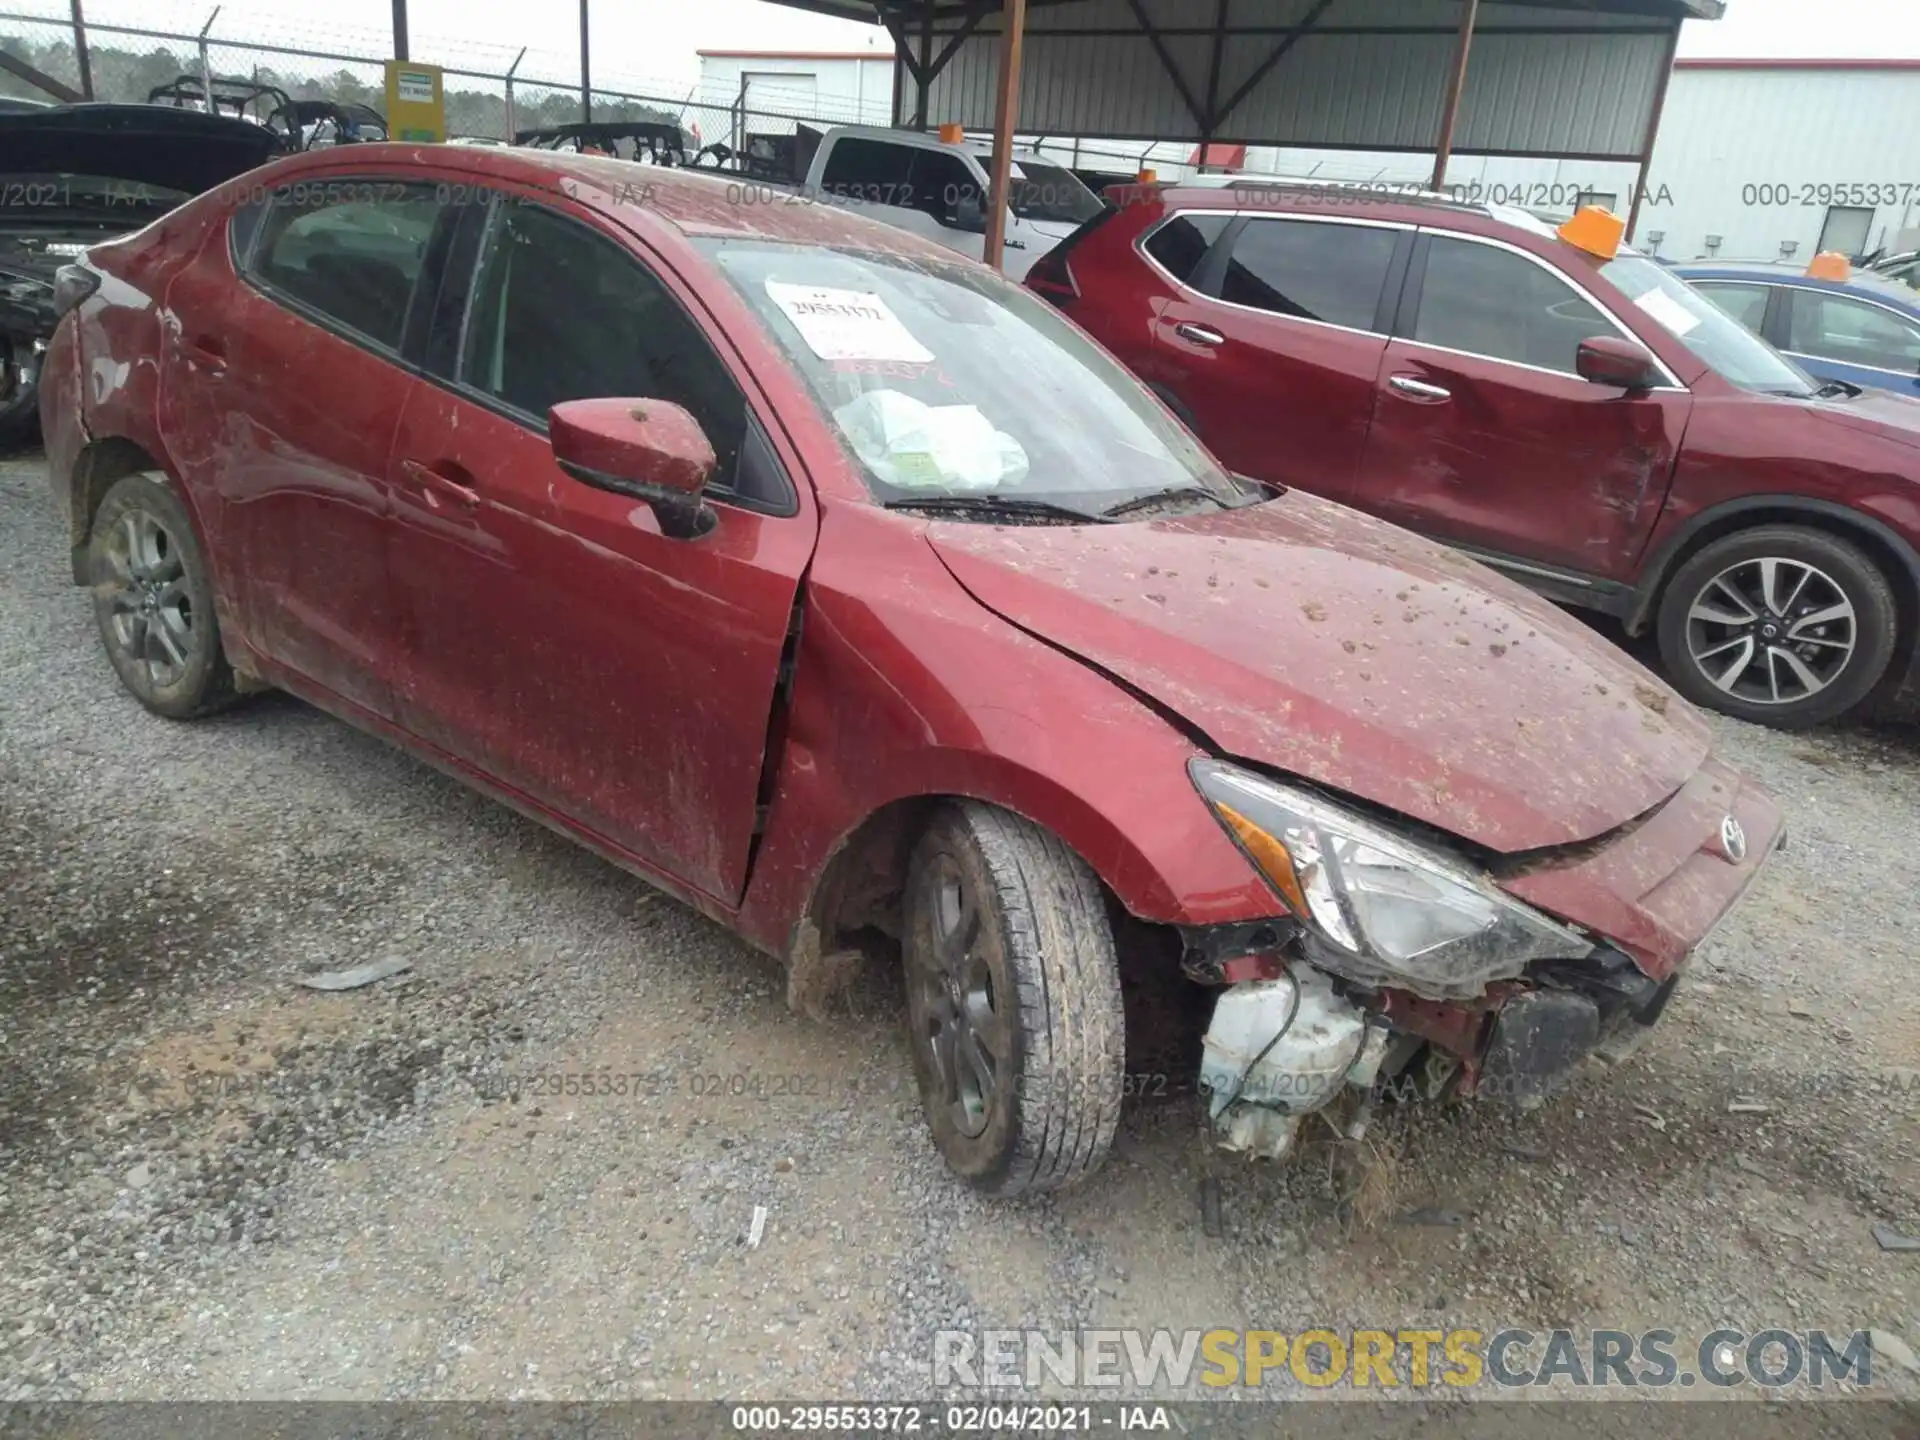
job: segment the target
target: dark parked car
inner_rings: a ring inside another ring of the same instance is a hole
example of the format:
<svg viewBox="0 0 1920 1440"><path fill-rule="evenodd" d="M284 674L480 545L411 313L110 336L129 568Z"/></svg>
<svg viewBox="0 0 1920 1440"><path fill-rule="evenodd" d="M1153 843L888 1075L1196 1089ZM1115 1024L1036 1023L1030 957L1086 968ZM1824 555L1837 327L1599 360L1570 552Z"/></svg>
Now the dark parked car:
<svg viewBox="0 0 1920 1440"><path fill-rule="evenodd" d="M1188 999L1219 997L1202 1043L1213 1123L1240 1149L1284 1154L1303 1112L1364 1102L1383 1076L1534 1101L1594 1046L1629 1043L1657 1019L1690 954L1750 883L1782 832L1776 804L1712 755L1704 719L1630 660L1548 604L1451 552L1321 499L1236 481L1121 366L1023 289L925 240L830 208L740 204L726 179L661 168L641 200L625 161L519 150L366 145L293 157L61 272L65 304L42 391L50 473L108 658L128 690L157 715L188 718L275 685L398 743L679 896L788 964L790 998L810 1006L866 957L904 963L913 1055L929 1126L954 1170L1003 1194L1070 1182L1105 1154L1127 1084L1122 957Z"/></svg>
<svg viewBox="0 0 1920 1440"><path fill-rule="evenodd" d="M1610 258L1569 243L1546 221L1504 207L1309 186L1131 187L1109 193L1110 208L1034 269L1026 283L1055 302L1150 383L1233 471L1312 490L1448 542L1561 601L1617 615L1632 634L1654 629L1671 680L1689 698L1747 720L1798 728L1891 698L1915 674L1920 612L1920 402L1816 382L1656 262L1623 247Z"/></svg>
<svg viewBox="0 0 1920 1440"><path fill-rule="evenodd" d="M197 193L254 168L279 151L280 143L272 133L240 120L139 105L86 104L29 109L0 115L0 449L16 446L30 435L37 418L37 380L44 350L55 324L55 271L91 244L143 227Z"/></svg>
<svg viewBox="0 0 1920 1440"><path fill-rule="evenodd" d="M1857 269L1845 280L1819 278L1798 267L1769 263L1695 262L1674 265L1672 269L1751 331L1767 340L1817 380L1889 391L1920 398L1920 292L1896 279Z"/></svg>

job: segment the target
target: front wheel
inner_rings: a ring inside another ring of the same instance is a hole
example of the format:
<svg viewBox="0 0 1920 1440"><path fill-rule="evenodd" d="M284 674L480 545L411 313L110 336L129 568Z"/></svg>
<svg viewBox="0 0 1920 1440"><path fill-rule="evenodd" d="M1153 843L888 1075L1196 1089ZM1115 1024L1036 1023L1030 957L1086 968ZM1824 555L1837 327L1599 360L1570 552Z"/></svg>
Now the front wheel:
<svg viewBox="0 0 1920 1440"><path fill-rule="evenodd" d="M909 870L904 948L912 1052L923 1109L938 1149L953 1170L990 1194L1010 1196L1062 1188L1098 1168L1111 1143L1121 1107L1125 1058L1122 1000L1113 937L1095 875L1059 839L1027 821L983 804L963 802L939 810L915 848Z"/></svg>
<svg viewBox="0 0 1920 1440"><path fill-rule="evenodd" d="M1706 546L1679 569L1667 586L1659 610L1657 640L1674 688L1699 704L1745 720L1785 729L1806 728L1838 717L1864 700L1884 676L1895 650L1899 617L1892 588L1880 569L1857 546L1825 532L1779 524L1737 533Z"/></svg>

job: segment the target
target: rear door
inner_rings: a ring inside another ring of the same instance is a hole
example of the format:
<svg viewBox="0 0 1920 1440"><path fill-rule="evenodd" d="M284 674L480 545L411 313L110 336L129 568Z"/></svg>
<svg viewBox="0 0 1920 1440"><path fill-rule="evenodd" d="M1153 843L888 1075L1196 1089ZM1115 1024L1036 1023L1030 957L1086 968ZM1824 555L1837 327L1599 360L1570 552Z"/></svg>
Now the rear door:
<svg viewBox="0 0 1920 1440"><path fill-rule="evenodd" d="M1360 507L1503 563L1534 580L1560 580L1576 591L1627 578L1664 501L1692 399L1671 375L1660 389L1632 393L1582 380L1574 367L1578 343L1597 334L1638 338L1571 278L1528 251L1492 238L1423 231L1413 259L1405 302L1377 372L1378 404L1353 500Z"/></svg>
<svg viewBox="0 0 1920 1440"><path fill-rule="evenodd" d="M1414 233L1409 226L1345 218L1253 216L1236 220L1199 269L1182 282L1158 257L1190 251L1205 232L1186 233L1205 217L1177 215L1143 239L1143 250L1173 283L1151 326L1153 361L1148 378L1170 390L1190 423L1223 463L1237 472L1340 499L1349 494L1364 451L1388 321Z"/></svg>
<svg viewBox="0 0 1920 1440"><path fill-rule="evenodd" d="M408 647L398 701L403 724L456 759L691 887L730 903L742 892L780 663L817 526L810 496L783 460L746 373L683 281L583 208L516 195L484 207L461 239L477 253L470 283L440 295L426 378L411 388L393 448L395 511L388 554ZM682 403L702 425L720 460L711 490L719 524L699 540L667 539L646 504L576 482L558 467L547 440L548 408L567 399L642 396Z"/></svg>
<svg viewBox="0 0 1920 1440"><path fill-rule="evenodd" d="M385 478L387 456L412 376L404 350L419 282L447 216L433 185L329 176L276 191L262 213L246 206L250 247L238 256L241 284L226 277L227 257L214 245L170 293L176 325L169 339L169 400L161 409L169 440L191 480L216 496L225 560L243 639L278 663L363 710L390 717L397 650L384 538L392 501Z"/></svg>

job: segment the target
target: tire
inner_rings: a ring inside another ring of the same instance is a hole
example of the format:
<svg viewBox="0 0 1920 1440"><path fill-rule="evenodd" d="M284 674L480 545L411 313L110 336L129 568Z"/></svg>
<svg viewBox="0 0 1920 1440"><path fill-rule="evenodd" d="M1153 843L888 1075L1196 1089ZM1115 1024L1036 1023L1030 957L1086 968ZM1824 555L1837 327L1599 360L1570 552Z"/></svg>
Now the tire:
<svg viewBox="0 0 1920 1440"><path fill-rule="evenodd" d="M1068 1187L1097 1168L1109 1150L1121 1107L1125 1054L1122 996L1114 944L1097 880L1084 862L1055 837L1025 820L983 804L963 801L939 810L915 846L908 872L904 950L911 1048L923 1109L937 1148L952 1170L986 1193L1008 1197Z"/></svg>
<svg viewBox="0 0 1920 1440"><path fill-rule="evenodd" d="M1874 562L1853 543L1821 531L1790 525L1769 525L1727 536L1700 550L1673 575L1662 596L1657 625L1660 653L1674 687L1694 702L1740 719L1784 729L1807 728L1846 714L1870 694L1886 672L1898 638L1898 612L1891 584ZM1762 595L1771 575L1772 595Z"/></svg>
<svg viewBox="0 0 1920 1440"><path fill-rule="evenodd" d="M29 376L18 359L20 348L30 344L23 339L0 335L0 454L11 454L31 448L39 438L37 374Z"/></svg>
<svg viewBox="0 0 1920 1440"><path fill-rule="evenodd" d="M150 711L172 719L195 719L231 704L236 697L234 677L221 645L209 577L201 550L184 507L157 477L142 474L125 477L113 485L100 504L90 527L87 563L97 625L109 659L125 687Z"/></svg>

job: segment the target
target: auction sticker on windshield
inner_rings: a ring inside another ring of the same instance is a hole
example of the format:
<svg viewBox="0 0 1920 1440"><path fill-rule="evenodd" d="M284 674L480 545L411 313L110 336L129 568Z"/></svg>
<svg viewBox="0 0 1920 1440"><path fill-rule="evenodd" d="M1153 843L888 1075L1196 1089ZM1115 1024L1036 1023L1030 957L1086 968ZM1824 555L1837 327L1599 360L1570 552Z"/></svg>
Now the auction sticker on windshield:
<svg viewBox="0 0 1920 1440"><path fill-rule="evenodd" d="M878 294L839 288L794 285L770 279L764 282L769 296L793 324L813 353L823 360L885 361L922 364L932 362L933 354L918 342Z"/></svg>

